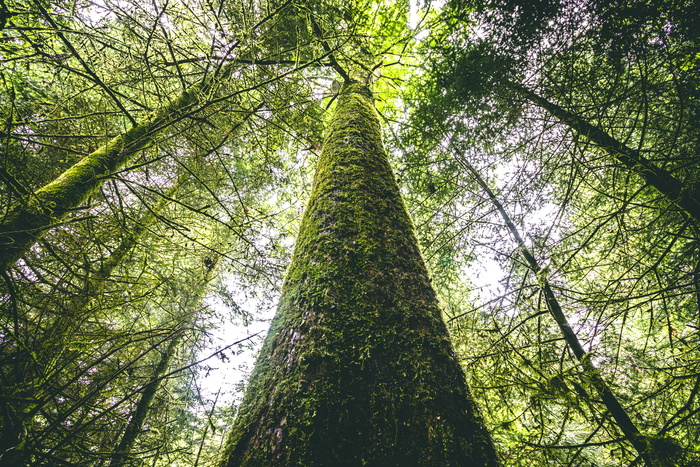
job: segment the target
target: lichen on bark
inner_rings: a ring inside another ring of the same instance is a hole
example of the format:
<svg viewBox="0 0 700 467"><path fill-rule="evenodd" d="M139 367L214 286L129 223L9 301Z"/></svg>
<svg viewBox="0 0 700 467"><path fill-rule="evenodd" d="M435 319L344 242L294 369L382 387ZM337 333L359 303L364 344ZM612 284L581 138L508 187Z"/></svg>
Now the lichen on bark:
<svg viewBox="0 0 700 467"><path fill-rule="evenodd" d="M369 88L350 82L342 90L317 167L312 193L302 223L278 309L232 429L222 463L225 467L262 466L499 466L497 457L455 356L415 235L382 143L380 127Z"/></svg>

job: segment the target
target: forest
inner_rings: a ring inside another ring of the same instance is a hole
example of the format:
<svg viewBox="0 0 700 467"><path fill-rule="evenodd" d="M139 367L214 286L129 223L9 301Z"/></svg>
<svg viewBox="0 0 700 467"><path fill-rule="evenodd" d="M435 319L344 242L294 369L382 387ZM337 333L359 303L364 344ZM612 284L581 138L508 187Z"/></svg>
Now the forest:
<svg viewBox="0 0 700 467"><path fill-rule="evenodd" d="M45 466L236 466L700 467L700 2L689 0L95 0L0 0L0 467Z"/></svg>

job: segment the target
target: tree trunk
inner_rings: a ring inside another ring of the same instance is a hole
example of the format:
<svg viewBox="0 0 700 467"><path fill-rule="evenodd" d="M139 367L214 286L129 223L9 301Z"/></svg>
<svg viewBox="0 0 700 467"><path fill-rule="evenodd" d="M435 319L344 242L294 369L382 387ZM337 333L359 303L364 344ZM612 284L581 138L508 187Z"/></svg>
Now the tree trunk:
<svg viewBox="0 0 700 467"><path fill-rule="evenodd" d="M32 395L40 390L46 382L39 376L47 374L47 369L44 365L39 369L34 366L41 366L44 361L58 360L63 352L70 352L65 344L75 331L76 322L85 317L85 312L93 298L99 296L103 289L104 283L109 280L113 272L138 243L143 235L157 219L160 213L187 179L189 174L184 172L154 207L146 209L140 219L124 237L120 243L103 262L98 270L87 279L84 293L64 305L62 314L57 317L40 337L41 345L34 350L32 359L27 355L25 361L18 361L14 363L24 369L17 373L16 381L7 386L3 386L3 392L8 395L21 392L26 395L17 402L8 401L7 406L0 416L0 438L14 439L18 444L22 433L26 431L25 424L29 423L36 414L40 412L49 399L33 400L33 409L25 414L26 400L32 400L27 393L30 389ZM13 427L5 413L20 414L16 415L21 422L17 427ZM2 460L2 452L15 446L4 446L0 442L0 460ZM16 434L4 433L5 429L14 430ZM27 341L25 345L30 348L35 347ZM64 358L76 358L68 354Z"/></svg>
<svg viewBox="0 0 700 467"><path fill-rule="evenodd" d="M140 150L149 144L157 133L175 121L179 119L199 101L200 85L185 92L170 104L154 114L144 122L133 127L82 159L51 182L29 195L24 202L11 208L0 224L0 271L6 271L41 238L52 225L60 221L70 212L77 208L102 185L108 176L123 166Z"/></svg>
<svg viewBox="0 0 700 467"><path fill-rule="evenodd" d="M123 167L142 149L150 144L155 136L174 123L186 117L197 107L206 104L205 100L220 81L232 75L238 62L231 61L218 68L216 72L184 91L170 102L153 113L141 123L136 123L130 128L78 162L51 182L31 194L22 202L9 209L4 215L0 215L0 272L6 272L20 258L55 224L59 222L70 212L75 210L95 192L111 174ZM271 11L251 28L251 32L278 15L291 2L284 2L279 7ZM248 89L253 89L276 80L278 76L257 84ZM243 91L239 91L225 97L229 99ZM237 42L231 46L230 52L237 46Z"/></svg>
<svg viewBox="0 0 700 467"><path fill-rule="evenodd" d="M152 403L161 386L162 382L166 376L187 327L193 326L197 317L197 308L203 301L207 290L207 286L213 279L222 256L217 255L208 258L209 261L197 291L192 297L182 296L183 324L175 332L154 370L149 382L144 387L137 403L125 427L120 440L111 456L109 467L121 467L127 465L138 437L141 432L149 414Z"/></svg>
<svg viewBox="0 0 700 467"><path fill-rule="evenodd" d="M644 179L647 185L654 187L671 202L675 204L693 218L696 223L700 224L700 195L698 191L675 178L671 172L657 166L646 158L640 153L614 138L600 128L591 124L580 117L536 94L532 91L522 86L515 84L510 84L511 88L530 101L548 112L553 116L579 134L587 138L629 169Z"/></svg>
<svg viewBox="0 0 700 467"><path fill-rule="evenodd" d="M161 386L163 378L170 366L181 339L182 331L179 329L171 339L167 347L161 357L148 384L144 386L143 390L118 444L111 456L109 467L121 467L127 464L138 436L142 432L143 426L150 411L152 403Z"/></svg>
<svg viewBox="0 0 700 467"><path fill-rule="evenodd" d="M168 104L161 107L140 123L133 122L133 126L75 164L51 182L31 194L21 203L14 206L0 216L0 272L5 272L20 258L55 224L59 222L70 212L75 210L95 192L110 175L128 163L138 151L150 144L155 136L174 123L188 116L195 109L206 104L206 100L220 81L231 76L239 62L229 61L183 92ZM279 7L271 11L251 27L249 34L277 16L289 6L290 2L283 2ZM287 71L279 76L265 80L249 88L253 90L293 72ZM55 26L49 14L35 1L46 19ZM238 91L216 101L226 100L244 91ZM240 44L237 40L230 47L229 54ZM311 63L295 67L295 71L310 65ZM59 37L67 44L60 31L56 30ZM111 91L105 88L110 96Z"/></svg>
<svg viewBox="0 0 700 467"><path fill-rule="evenodd" d="M500 464L476 405L469 394L464 375L455 356L409 218L382 145L380 127L369 89L352 81L343 87L317 169L311 198L305 214L278 308L230 436L222 467L271 466L496 466Z"/></svg>
<svg viewBox="0 0 700 467"><path fill-rule="evenodd" d="M558 326L567 345L580 364L584 374L600 397L608 411L626 438L633 446L648 467L661 467L665 465L653 445L638 429L628 414L603 378L571 327L551 287L545 270L541 268L537 260L527 247L519 231L494 193L473 166L462 160L463 166L472 174L480 187L484 190L499 213L518 246L526 265L536 276L539 288L543 296L548 309Z"/></svg>

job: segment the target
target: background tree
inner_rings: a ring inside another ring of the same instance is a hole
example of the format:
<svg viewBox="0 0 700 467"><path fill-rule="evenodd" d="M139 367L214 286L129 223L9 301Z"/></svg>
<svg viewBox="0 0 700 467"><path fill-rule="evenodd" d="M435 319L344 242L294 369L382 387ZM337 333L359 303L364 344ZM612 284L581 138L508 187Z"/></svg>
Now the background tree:
<svg viewBox="0 0 700 467"><path fill-rule="evenodd" d="M279 262L285 251L279 241L264 243L288 214L266 201L272 187L295 177L296 160L282 159L284 145L300 146L305 140L288 143L285 119L314 119L314 109L294 117L289 111L291 94L304 109L309 96L299 87L274 84L296 64L255 68L250 62L274 52L249 47L265 34L259 27L276 19L280 5L265 11L222 10L212 4L104 4L85 10L82 5L8 4L12 15L4 30L4 100L3 220L13 218L12 210L37 200L33 193L132 125L125 111L137 120L203 80L218 84L201 98L199 110L163 126L140 152L131 154L132 165L101 174L90 172L91 195L69 212L3 277L1 357L3 377L2 418L2 462L8 465L69 462L78 465L94 465L108 458L135 408L132 401L142 399L173 336L181 335L174 363L186 371L170 371L151 401L146 430L132 451L134 458L152 457L166 464L192 459L177 443L186 435L169 431L177 414L192 410L194 386L186 368L202 349L215 314L200 299L212 291L197 278L216 260L252 292L261 284L274 284L284 267ZM199 41L209 29L207 18L216 18L226 29L208 45ZM235 81L215 78L225 63L230 71L240 65ZM190 303L192 318L184 325L181 303ZM244 15L249 23L227 23L227 19ZM278 192L281 202L298 195ZM308 125L304 136L313 140L313 126ZM233 308L233 317L241 320L241 308ZM179 400L166 396L176 387ZM216 280L212 288L222 290L227 287ZM194 428L200 436L204 422Z"/></svg>
<svg viewBox="0 0 700 467"><path fill-rule="evenodd" d="M469 345L467 360L484 368L470 373L475 392L512 407L499 415L494 434L513 465L530 465L535 454L545 463L639 464L643 461L624 444L588 380L575 375L579 370L554 331L543 320L547 298L540 285L545 278L565 309L573 311L569 318L584 347L625 405L667 465L687 465L697 461L697 438L693 432L697 357L690 343L696 339L696 285L697 225L690 208L683 207L682 196L694 202L697 174L691 169L697 132L694 125L680 117L697 105L696 90L697 73L687 69L698 43L688 29L693 20L670 3L568 2L520 5L507 2L470 3L454 2L434 24L432 37L424 41L430 61L414 95L417 112L402 146L434 174L440 165L443 203L474 207L459 225L471 224L470 235L482 239L470 245L460 236L445 243L464 243L483 265L494 258L484 270L502 268L502 282L485 295L471 285L473 306L455 305L454 327L469 336L473 331L490 343L480 351ZM466 159L506 207L542 272L534 275L494 209L485 208L483 195L475 195L475 176L462 173L457 161ZM653 171L679 183L674 195L658 187ZM631 164L624 153L643 157ZM491 377L496 367L509 377Z"/></svg>

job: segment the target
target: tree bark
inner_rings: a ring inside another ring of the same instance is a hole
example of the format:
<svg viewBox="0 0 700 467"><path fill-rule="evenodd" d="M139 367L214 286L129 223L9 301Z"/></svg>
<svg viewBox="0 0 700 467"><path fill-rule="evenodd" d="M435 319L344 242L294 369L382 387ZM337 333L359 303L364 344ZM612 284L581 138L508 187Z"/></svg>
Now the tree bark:
<svg viewBox="0 0 700 467"><path fill-rule="evenodd" d="M553 116L579 134L589 139L630 170L643 178L647 185L652 186L669 200L688 214L696 223L700 223L700 194L692 187L688 186L673 176L671 172L657 166L646 158L638 151L617 140L600 128L529 90L523 86L511 83L510 87L525 98L548 112Z"/></svg>
<svg viewBox="0 0 700 467"><path fill-rule="evenodd" d="M456 358L406 210L382 144L380 126L368 87L349 81L342 90L318 164L311 199L306 210L276 316L262 350L232 431L221 465L227 467L288 466L499 466L499 461Z"/></svg>
<svg viewBox="0 0 700 467"><path fill-rule="evenodd" d="M104 145L75 164L54 180L28 196L24 202L11 208L3 218L0 224L0 271L6 271L41 238L52 225L60 221L70 212L77 208L102 185L108 176L125 165L140 150L147 146L155 135L173 122L183 117L193 106L199 102L200 86L185 92L170 104L154 114L144 122L132 127L123 134L114 138Z"/></svg>

